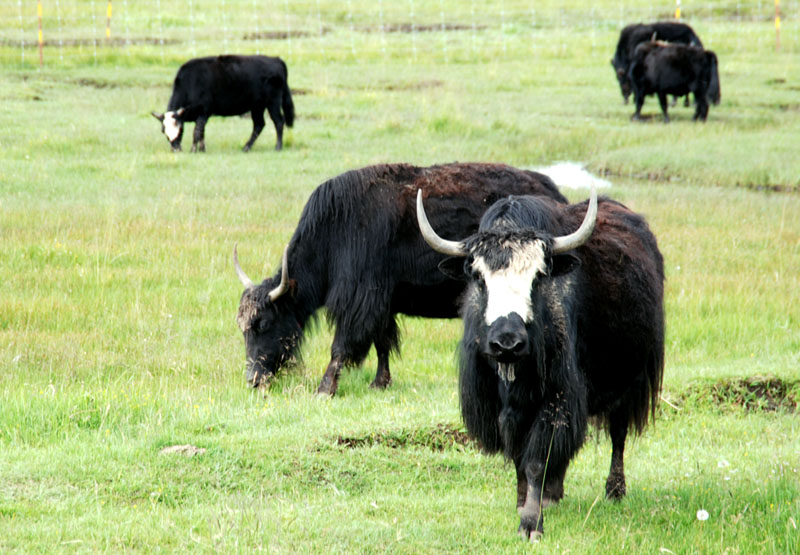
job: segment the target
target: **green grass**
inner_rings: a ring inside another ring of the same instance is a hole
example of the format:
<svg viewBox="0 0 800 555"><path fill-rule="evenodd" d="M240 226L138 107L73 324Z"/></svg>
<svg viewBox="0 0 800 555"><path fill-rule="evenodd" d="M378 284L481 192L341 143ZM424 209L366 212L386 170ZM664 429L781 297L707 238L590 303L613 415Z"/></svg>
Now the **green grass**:
<svg viewBox="0 0 800 555"><path fill-rule="evenodd" d="M498 161L529 168L575 159L614 182L607 193L647 216L666 260L667 352L664 397L655 426L627 448L628 498L617 504L601 499L611 448L603 434L589 440L570 466L563 503L545 512L544 552L800 552L800 459L797 409L800 372L800 182L797 37L788 6L781 53L774 50L771 22L747 9L730 17L722 3L708 3L692 25L719 56L723 99L703 125L691 122L691 109L675 106L670 125L661 124L655 98L644 104L651 121L631 123L608 63L619 31L620 7L603 1L590 13L583 3L537 4L535 25L521 2L507 1L488 17L459 2L416 3L413 17L405 5L384 2L384 24L447 23L485 26L475 31L380 33L374 31L374 4L353 2L352 12L325 1L290 8L291 29L330 29L304 38L260 41L259 48L286 58L298 116L281 153L273 152L274 132L268 127L249 155L239 152L249 134L250 120L215 118L208 123L205 155L173 154L148 112L165 108L176 67L192 50L179 9L164 1L160 24L129 1L131 36L163 36L184 42L164 47L144 43L122 48L79 46L47 47L45 68L37 71L32 46L21 64L15 3L0 6L0 20L11 23L0 32L0 281L0 550L30 552L131 550L406 552L527 551L517 536L513 468L498 457L488 457L461 440L454 353L461 323L403 318L403 356L392 363L394 383L386 392L369 391L376 357L343 375L337 397L324 402L313 395L328 358L331 333L324 323L307 336L302 363L283 372L268 392L253 392L243 385L244 348L234 320L241 290L230 260L237 240L242 266L254 278L272 274L309 194L320 182L343 171L378 162ZM227 47L252 52L252 41L223 36L212 4L196 0L194 20L198 54ZM247 29L252 2L228 2L231 28ZM159 454L163 447L188 443L207 450L193 458ZM286 29L286 11L261 19L260 30ZM91 37L95 31L77 24L63 38ZM631 21L665 15L639 9ZM574 34L561 21L585 21ZM569 198L581 201L588 192L567 190ZM64 19L78 9L63 1Z"/></svg>

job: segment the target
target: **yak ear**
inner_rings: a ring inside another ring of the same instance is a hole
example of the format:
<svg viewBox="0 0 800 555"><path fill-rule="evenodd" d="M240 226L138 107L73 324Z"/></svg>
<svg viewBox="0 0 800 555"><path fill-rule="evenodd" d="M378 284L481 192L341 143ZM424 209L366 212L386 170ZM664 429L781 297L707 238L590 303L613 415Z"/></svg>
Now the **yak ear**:
<svg viewBox="0 0 800 555"><path fill-rule="evenodd" d="M579 258L573 254L569 253L565 253L552 256L552 265L550 270L550 274L552 277L556 277L570 273L581 265L581 262Z"/></svg>
<svg viewBox="0 0 800 555"><path fill-rule="evenodd" d="M468 278L464 269L465 259L462 257L447 257L438 264L439 270L448 277L455 280L464 281Z"/></svg>
<svg viewBox="0 0 800 555"><path fill-rule="evenodd" d="M160 114L155 112L151 112L151 115L155 118L162 122L163 122L165 116L163 115L165 114Z"/></svg>

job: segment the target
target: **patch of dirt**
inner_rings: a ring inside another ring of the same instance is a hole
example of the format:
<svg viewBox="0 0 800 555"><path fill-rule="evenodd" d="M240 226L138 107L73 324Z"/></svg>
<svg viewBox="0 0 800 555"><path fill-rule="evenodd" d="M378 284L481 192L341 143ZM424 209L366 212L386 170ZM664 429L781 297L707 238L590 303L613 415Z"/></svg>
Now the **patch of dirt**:
<svg viewBox="0 0 800 555"><path fill-rule="evenodd" d="M389 91L403 91L420 90L432 88L437 88L443 86L443 82L439 80L423 80L415 83L397 84L388 85L384 87L384 90Z"/></svg>
<svg viewBox="0 0 800 555"><path fill-rule="evenodd" d="M482 30L486 29L487 25L479 25L453 24L449 23L439 24L423 24L401 23L393 23L380 26L361 27L357 30L368 33L402 33L425 32L442 32Z"/></svg>
<svg viewBox="0 0 800 555"><path fill-rule="evenodd" d="M178 454L188 457L192 457L196 455L201 455L205 453L207 449L198 447L188 444L183 445L176 445L165 447L159 452L161 455Z"/></svg>
<svg viewBox="0 0 800 555"><path fill-rule="evenodd" d="M48 48L57 47L94 46L101 47L105 46L118 47L129 45L176 45L182 43L179 39L147 37L133 37L129 38L115 37L110 39L102 38L80 38L58 39L47 39L43 41L43 46ZM29 40L21 41L17 41L9 39L0 39L0 46L13 47L38 48L38 41Z"/></svg>
<svg viewBox="0 0 800 555"><path fill-rule="evenodd" d="M749 183L737 183L736 187L741 187L755 191L762 191L778 193L800 193L800 186L796 185L771 184Z"/></svg>
<svg viewBox="0 0 800 555"><path fill-rule="evenodd" d="M697 384L691 386L685 395L683 400L709 401L718 406L732 408L740 408L750 412L797 412L800 407L800 381L788 381L773 377L756 376L743 378L723 380L717 382Z"/></svg>
<svg viewBox="0 0 800 555"><path fill-rule="evenodd" d="M267 31L247 33L242 36L243 40L287 40L291 38L303 38L323 36L332 31L327 28L323 28L321 32L313 32L299 30L281 31Z"/></svg>
<svg viewBox="0 0 800 555"><path fill-rule="evenodd" d="M409 447L425 447L434 451L442 451L455 445L477 448L477 444L463 431L446 424L439 424L432 428L427 428L382 432L376 432L362 436L339 436L335 438L336 445L351 449L355 449L377 445L382 445L394 449L401 449Z"/></svg>

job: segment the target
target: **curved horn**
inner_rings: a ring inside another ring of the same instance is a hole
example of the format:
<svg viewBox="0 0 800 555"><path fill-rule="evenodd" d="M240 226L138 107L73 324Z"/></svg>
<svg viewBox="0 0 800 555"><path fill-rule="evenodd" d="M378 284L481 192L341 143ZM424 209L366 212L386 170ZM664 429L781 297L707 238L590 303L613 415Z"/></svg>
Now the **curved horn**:
<svg viewBox="0 0 800 555"><path fill-rule="evenodd" d="M165 116L163 115L165 114L160 114L153 111L151 111L151 115L155 118L163 122Z"/></svg>
<svg viewBox="0 0 800 555"><path fill-rule="evenodd" d="M446 240L437 235L430 224L424 210L422 199L422 189L418 190L416 205L418 224L422 235L427 244L435 251L451 256L463 257L466 256L466 250L461 242Z"/></svg>
<svg viewBox="0 0 800 555"><path fill-rule="evenodd" d="M233 253L233 258L235 270L240 281L245 288L248 289L254 286L254 284L241 268L238 260L237 247L237 243L235 243Z"/></svg>
<svg viewBox="0 0 800 555"><path fill-rule="evenodd" d="M595 225L597 213L597 194L595 186L591 186L591 194L586 215L578 230L568 235L560 237L555 237L553 243L553 254L559 254L578 247L582 245L588 240L592 233Z"/></svg>
<svg viewBox="0 0 800 555"><path fill-rule="evenodd" d="M284 250L282 260L282 265L281 280L278 286L271 290L268 294L270 301L273 302L285 293L289 288L288 263L288 245Z"/></svg>

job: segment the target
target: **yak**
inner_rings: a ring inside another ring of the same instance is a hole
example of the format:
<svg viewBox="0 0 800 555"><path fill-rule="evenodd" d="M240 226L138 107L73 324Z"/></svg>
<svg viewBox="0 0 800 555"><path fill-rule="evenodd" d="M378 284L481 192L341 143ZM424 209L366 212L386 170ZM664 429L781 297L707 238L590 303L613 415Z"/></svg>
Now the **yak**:
<svg viewBox="0 0 800 555"><path fill-rule="evenodd" d="M646 96L650 94L657 94L664 117L665 122L669 122L667 103L667 95L671 94L679 96L693 92L697 109L692 119L706 121L710 103L719 104L721 96L717 58L714 52L695 47L655 42L641 43L636 49L629 71L629 76L634 94L636 109L631 119L642 120L640 112Z"/></svg>
<svg viewBox="0 0 800 555"><path fill-rule="evenodd" d="M618 80L625 104L627 105L632 89L628 74L636 47L643 42L658 41L683 44L692 46L703 47L701 40L689 25L677 22L655 22L657 23L645 24L639 23L626 26L621 32L611 64ZM686 97L686 106L690 105Z"/></svg>
<svg viewBox="0 0 800 555"><path fill-rule="evenodd" d="M513 196L497 201L483 216L477 233L459 240L442 239L428 221L421 194L417 201L420 232L434 251L450 256L441 265L442 272L467 281L460 308L464 329L459 358L459 392L461 413L468 432L489 453L501 452L516 465L517 507L520 517L519 534L534 542L543 535L542 508L563 498L563 483L568 464L584 442L589 418L607 429L612 441L611 465L605 488L607 498L620 499L626 494L623 455L628 430L641 431L654 413L662 382L664 354L663 261L655 239L643 217L607 197L598 201L594 188L589 203L563 205L541 196Z"/></svg>
<svg viewBox="0 0 800 555"><path fill-rule="evenodd" d="M276 275L256 285L242 270L234 247L234 267L245 290L241 297L237 320L245 341L248 383L254 387L268 382L281 366L297 357L304 331L322 306L335 329L331 350L331 358L317 392L329 396L335 395L342 367L361 363L373 344L377 354L377 372L371 387L384 388L390 384L389 354L398 351L399 337L396 313L433 318L454 318L458 316L458 299L464 288L463 282L447 278L436 269L443 257L427 248L417 230L413 195L420 189L429 201L432 221L454 237L476 232L482 213L498 199L514 194L543 194L559 204L568 202L546 175L498 164L453 163L426 167L397 164L377 165L347 172L323 183L310 195Z"/></svg>
<svg viewBox="0 0 800 555"><path fill-rule="evenodd" d="M285 62L277 57L257 56L223 55L215 57L206 57L189 60L180 67L174 81L172 94L166 112L162 114L152 112L153 116L161 122L162 130L174 151L180 151L184 122L195 122L192 152L205 151L204 132L206 123L211 115L228 116L251 114L253 126L252 134L243 148L245 152L249 151L265 126L264 109L268 111L277 133L276 150L282 150L284 122L287 127L293 127L295 111L288 83L288 72Z"/></svg>

